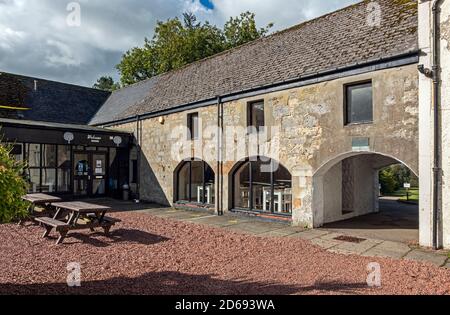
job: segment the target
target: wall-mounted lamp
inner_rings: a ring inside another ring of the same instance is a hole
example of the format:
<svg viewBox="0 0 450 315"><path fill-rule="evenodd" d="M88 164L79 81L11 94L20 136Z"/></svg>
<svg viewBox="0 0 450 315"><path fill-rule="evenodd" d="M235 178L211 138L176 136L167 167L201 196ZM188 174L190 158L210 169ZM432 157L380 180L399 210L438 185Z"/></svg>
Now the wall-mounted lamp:
<svg viewBox="0 0 450 315"><path fill-rule="evenodd" d="M158 118L159 123L162 125L165 123L165 118L162 116Z"/></svg>

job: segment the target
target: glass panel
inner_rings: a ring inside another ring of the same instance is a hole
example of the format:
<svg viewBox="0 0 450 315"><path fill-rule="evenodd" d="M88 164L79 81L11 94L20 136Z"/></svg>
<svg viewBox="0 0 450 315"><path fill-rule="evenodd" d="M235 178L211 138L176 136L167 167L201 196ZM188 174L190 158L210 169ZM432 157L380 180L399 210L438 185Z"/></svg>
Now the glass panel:
<svg viewBox="0 0 450 315"><path fill-rule="evenodd" d="M110 148L109 160L110 166L111 167L115 162L115 161L117 154L117 150L114 148Z"/></svg>
<svg viewBox="0 0 450 315"><path fill-rule="evenodd" d="M26 161L28 162L28 166L31 167L40 167L40 144L26 144Z"/></svg>
<svg viewBox="0 0 450 315"><path fill-rule="evenodd" d="M10 155L18 162L22 162L23 160L23 148L22 144L8 144L9 147L10 145L11 150Z"/></svg>
<svg viewBox="0 0 450 315"><path fill-rule="evenodd" d="M257 131L261 131L264 126L265 126L264 107L264 102L256 102L258 103L253 103L249 106L251 106L251 126L255 127Z"/></svg>
<svg viewBox="0 0 450 315"><path fill-rule="evenodd" d="M271 167L270 162L264 162L259 160L256 162L252 162L252 173L253 195L253 209L260 211L271 211Z"/></svg>
<svg viewBox="0 0 450 315"><path fill-rule="evenodd" d="M292 177L289 171L281 165L274 162L274 199L274 212L277 213L292 214Z"/></svg>
<svg viewBox="0 0 450 315"><path fill-rule="evenodd" d="M77 196L84 196L88 195L88 180L85 178L78 178L74 180L74 195Z"/></svg>
<svg viewBox="0 0 450 315"><path fill-rule="evenodd" d="M56 170L54 169L42 169L42 182L41 191L51 193L55 192L56 184Z"/></svg>
<svg viewBox="0 0 450 315"><path fill-rule="evenodd" d="M366 83L368 84L355 85L347 87L347 123L365 122L369 122L373 121L373 102L372 87L372 83Z"/></svg>
<svg viewBox="0 0 450 315"><path fill-rule="evenodd" d="M95 196L104 195L105 193L105 180L103 179L94 179L93 182L93 195Z"/></svg>
<svg viewBox="0 0 450 315"><path fill-rule="evenodd" d="M59 145L58 148L58 163L57 167L60 168L71 168L71 153L70 146L63 145Z"/></svg>
<svg viewBox="0 0 450 315"><path fill-rule="evenodd" d="M29 192L31 193L35 193L40 192L40 169L27 169L26 171L26 175L29 185Z"/></svg>
<svg viewBox="0 0 450 315"><path fill-rule="evenodd" d="M85 153L76 153L74 156L74 175L77 176L88 176L89 168L88 155Z"/></svg>
<svg viewBox="0 0 450 315"><path fill-rule="evenodd" d="M214 172L210 166L206 164L205 175L206 196L206 203L212 205L216 204L215 203L215 176Z"/></svg>
<svg viewBox="0 0 450 315"><path fill-rule="evenodd" d="M190 164L191 163L187 162L182 167L178 173L178 201L189 201L189 174Z"/></svg>
<svg viewBox="0 0 450 315"><path fill-rule="evenodd" d="M107 152L108 150L108 148L104 147L98 147L97 150L103 152Z"/></svg>
<svg viewBox="0 0 450 315"><path fill-rule="evenodd" d="M199 139L199 118L198 113L192 113L194 114L189 114L188 118L189 122L189 129L191 137L192 140L196 140Z"/></svg>
<svg viewBox="0 0 450 315"><path fill-rule="evenodd" d="M250 177L249 179L250 171L250 163L246 163L234 174L234 207L239 208L250 209Z"/></svg>
<svg viewBox="0 0 450 315"><path fill-rule="evenodd" d="M70 190L70 169L58 169L58 192L69 192Z"/></svg>
<svg viewBox="0 0 450 315"><path fill-rule="evenodd" d="M203 192L203 168L204 162L194 161L190 163L192 164L191 182L191 197L192 197L191 201L194 202L200 203L204 203Z"/></svg>
<svg viewBox="0 0 450 315"><path fill-rule="evenodd" d="M93 171L94 176L105 176L106 174L106 155L102 154L94 154L93 156L93 160L94 166L93 164L94 169L94 173Z"/></svg>
<svg viewBox="0 0 450 315"><path fill-rule="evenodd" d="M56 167L56 145L42 145L43 152L42 153L42 160L43 158L42 165L44 167Z"/></svg>

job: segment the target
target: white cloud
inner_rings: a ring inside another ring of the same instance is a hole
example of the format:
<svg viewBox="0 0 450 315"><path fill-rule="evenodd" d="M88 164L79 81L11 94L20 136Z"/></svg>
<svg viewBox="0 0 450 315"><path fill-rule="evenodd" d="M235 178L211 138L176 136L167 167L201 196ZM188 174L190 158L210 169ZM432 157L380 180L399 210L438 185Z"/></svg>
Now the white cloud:
<svg viewBox="0 0 450 315"><path fill-rule="evenodd" d="M358 1L356 0L284 0L281 5L279 0L212 0L215 10L207 10L197 0L78 0L81 7L81 27L69 27L66 22L67 14L66 5L74 0L0 0L0 71L18 73L85 85L90 85L100 76L106 74L117 76L114 66L118 63L123 52L134 46L142 44L145 37L151 38L157 20L165 20L171 17L179 16L186 11L194 12L202 19L221 26L231 16L235 16L244 11L256 12L257 22L262 27L271 22L275 22L275 30L279 30L296 24L313 17Z"/></svg>

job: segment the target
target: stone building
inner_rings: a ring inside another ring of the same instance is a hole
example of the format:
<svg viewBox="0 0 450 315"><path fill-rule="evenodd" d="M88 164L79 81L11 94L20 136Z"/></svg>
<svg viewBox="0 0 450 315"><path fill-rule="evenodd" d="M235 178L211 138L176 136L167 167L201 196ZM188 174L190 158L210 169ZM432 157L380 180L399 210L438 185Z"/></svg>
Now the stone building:
<svg viewBox="0 0 450 315"><path fill-rule="evenodd" d="M420 209L417 213L421 246L450 247L450 197L447 187L448 132L445 128L433 137L434 131L446 126L446 91L449 54L448 44L450 4L444 1L384 0L362 2L189 65L113 92L102 106L90 116L89 128L107 128L107 132L134 133L134 142L129 154L129 161L122 161L129 174L127 178L136 199L177 207L215 211L218 215L228 212L283 221L310 228L378 212L380 208L379 195L379 171L387 166L401 163L420 178ZM434 107L440 103L437 129ZM440 78L433 76L440 71Z"/></svg>
<svg viewBox="0 0 450 315"><path fill-rule="evenodd" d="M413 1L382 0L375 2L365 1L176 70L114 92L90 123L94 125L135 132L138 145L131 158L139 167L139 179L133 187L140 199L174 206L215 209L219 213L230 211L289 221L296 225L314 227L378 211L378 171L386 166L401 163L419 175L418 71L419 51L417 36L417 4Z"/></svg>

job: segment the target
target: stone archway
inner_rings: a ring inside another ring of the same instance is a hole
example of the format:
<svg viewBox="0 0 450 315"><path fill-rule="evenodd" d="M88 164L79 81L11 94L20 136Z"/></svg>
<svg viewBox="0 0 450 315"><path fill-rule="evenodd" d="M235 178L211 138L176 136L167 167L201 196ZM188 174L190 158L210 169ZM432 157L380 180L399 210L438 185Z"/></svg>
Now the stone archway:
<svg viewBox="0 0 450 315"><path fill-rule="evenodd" d="M412 169L402 161L394 157L385 154L372 152L350 152L335 157L325 163L317 170L313 176L313 223L314 227L321 227L325 224L344 220L379 212L379 172L381 168L396 164L402 164L409 168L416 176L418 172Z"/></svg>

